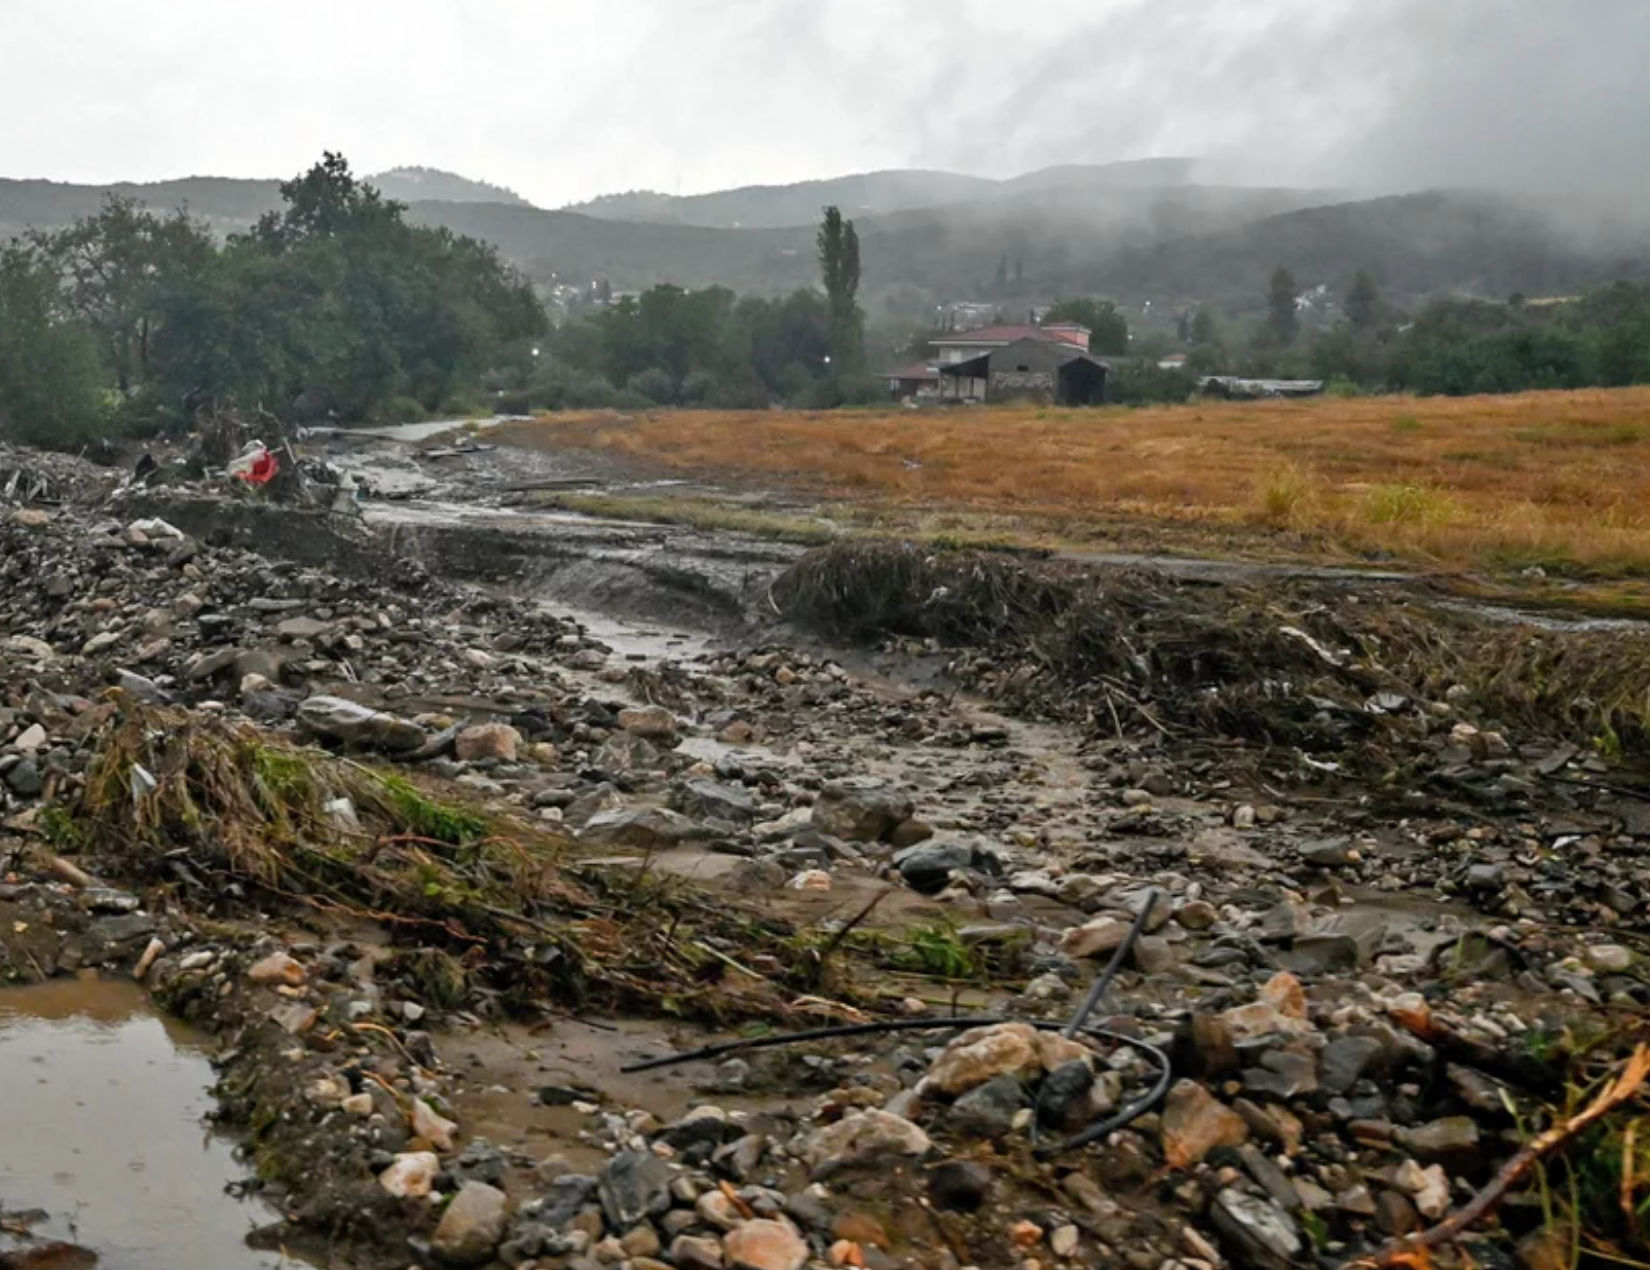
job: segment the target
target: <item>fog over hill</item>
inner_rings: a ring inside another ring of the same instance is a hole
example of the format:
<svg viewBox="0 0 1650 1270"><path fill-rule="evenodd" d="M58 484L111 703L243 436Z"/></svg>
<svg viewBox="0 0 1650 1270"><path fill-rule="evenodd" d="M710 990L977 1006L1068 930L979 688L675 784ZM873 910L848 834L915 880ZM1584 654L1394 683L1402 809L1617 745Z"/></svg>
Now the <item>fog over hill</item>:
<svg viewBox="0 0 1650 1270"><path fill-rule="evenodd" d="M1082 293L1104 295L1135 306L1214 302L1236 312L1259 307L1270 271L1286 264L1303 286L1343 287L1355 270L1368 269L1394 301L1407 305L1437 294L1559 294L1614 277L1644 277L1650 257L1650 225L1632 202L1449 191L1369 198L1348 190L1245 185L1230 165L1169 158L1113 165L1062 165L999 181L920 169L868 173L786 186L756 186L682 198L624 193L558 212L537 208L498 186L426 168L402 168L369 179L410 206L413 221L481 237L543 287L605 279L620 292L664 283L776 295L817 281L813 234L820 207L834 201L856 220L863 245L866 307L874 318L918 319L938 304L972 299L1016 308L1027 300ZM110 194L134 198L158 210L186 209L222 234L243 230L279 202L278 182L201 177L156 183L90 186L0 179L0 235L58 226L90 213Z"/></svg>

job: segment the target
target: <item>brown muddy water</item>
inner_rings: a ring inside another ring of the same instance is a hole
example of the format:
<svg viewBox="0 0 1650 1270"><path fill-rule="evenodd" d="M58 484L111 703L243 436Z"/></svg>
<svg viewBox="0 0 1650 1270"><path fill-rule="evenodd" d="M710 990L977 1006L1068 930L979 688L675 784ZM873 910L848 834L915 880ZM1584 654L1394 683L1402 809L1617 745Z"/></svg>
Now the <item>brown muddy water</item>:
<svg viewBox="0 0 1650 1270"><path fill-rule="evenodd" d="M276 1217L262 1205L233 1198L225 1188L246 1176L227 1143L205 1126L214 1076L200 1037L152 1012L140 987L124 982L78 979L0 990L0 1212L10 1219L34 1209L47 1215L30 1230L32 1239L78 1244L99 1254L97 1265L125 1270L269 1270L303 1264L275 1253L253 1251L245 1242L249 1230ZM0 1252L30 1245L0 1236Z"/></svg>

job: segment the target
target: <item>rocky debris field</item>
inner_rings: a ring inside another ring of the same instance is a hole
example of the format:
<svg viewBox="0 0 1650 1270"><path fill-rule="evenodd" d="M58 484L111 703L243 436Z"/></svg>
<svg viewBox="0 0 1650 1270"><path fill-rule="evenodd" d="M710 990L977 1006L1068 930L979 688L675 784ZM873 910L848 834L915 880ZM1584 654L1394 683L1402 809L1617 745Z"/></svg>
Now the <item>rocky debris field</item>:
<svg viewBox="0 0 1650 1270"><path fill-rule="evenodd" d="M0 519L0 977L21 983L74 972L137 976L163 1006L220 1038L220 1113L281 1220L257 1238L328 1264L799 1270L804 1266L1256 1268L1363 1263L1551 1267L1645 1258L1642 1028L1650 818L1630 728L1602 730L1597 698L1542 729L1525 706L1540 694L1484 680L1459 653L1461 623L1408 604L1374 657L1369 613L1386 600L1337 588L1228 600L1134 575L1107 576L1117 620L1051 638L1025 621L966 622L926 576L811 558L775 592L840 648L788 629L679 662L626 657L528 597L470 588L385 552L367 568L300 564L182 534L158 513L131 514L96 468L8 453L12 471L53 474L11 486ZM1398 630L1439 631L1434 673L1395 653ZM645 1083L622 1067L713 1046ZM857 609L851 642L821 595ZM970 565L1002 601L1003 564ZM1022 614L1044 603L1028 581L1009 595ZM905 587L869 614L861 587Z"/></svg>

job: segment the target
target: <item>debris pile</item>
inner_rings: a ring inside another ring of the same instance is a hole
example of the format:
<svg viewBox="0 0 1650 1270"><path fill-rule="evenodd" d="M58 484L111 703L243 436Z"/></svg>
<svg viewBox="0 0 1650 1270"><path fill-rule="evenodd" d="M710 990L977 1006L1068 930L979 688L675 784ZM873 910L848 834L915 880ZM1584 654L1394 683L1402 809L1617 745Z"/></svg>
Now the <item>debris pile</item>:
<svg viewBox="0 0 1650 1270"><path fill-rule="evenodd" d="M1492 758L1505 755L1504 741L1494 729L1452 735L1454 707L1464 705L1549 740L1602 741L1625 753L1650 752L1650 633L1549 629L1486 621L1439 605L1419 606L1410 592L1374 584L1351 595L1306 583L1209 587L1151 574L875 541L837 544L812 551L777 580L772 593L787 616L813 628L849 637L905 637L955 652L951 673L1013 708L1180 736L1206 731L1360 761L1367 770L1403 761L1406 751L1446 739Z"/></svg>

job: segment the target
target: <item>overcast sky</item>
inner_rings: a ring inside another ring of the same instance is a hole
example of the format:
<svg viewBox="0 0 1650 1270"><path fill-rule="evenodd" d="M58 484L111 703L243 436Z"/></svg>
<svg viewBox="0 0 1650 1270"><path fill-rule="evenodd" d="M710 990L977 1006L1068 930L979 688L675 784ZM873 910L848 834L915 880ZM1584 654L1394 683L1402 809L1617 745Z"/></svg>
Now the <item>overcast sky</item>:
<svg viewBox="0 0 1650 1270"><path fill-rule="evenodd" d="M914 165L1002 176L1050 164L1187 153L1241 159L1261 174L1327 183L1584 185L1644 182L1650 148L1650 0L957 0L279 0L0 0L0 175L94 182L200 175L290 176L330 149L342 150L360 172L418 163L502 183L546 207L633 187L684 193Z"/></svg>

